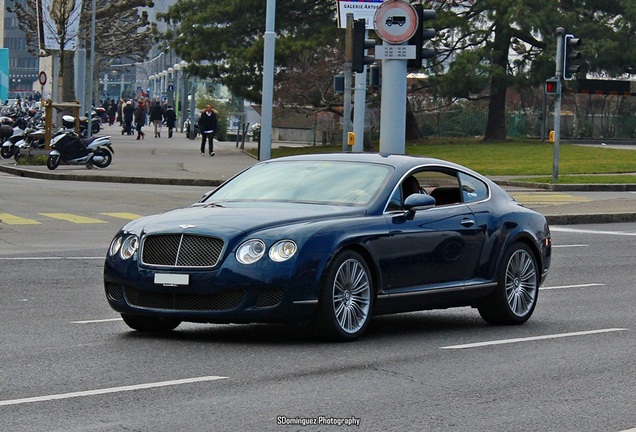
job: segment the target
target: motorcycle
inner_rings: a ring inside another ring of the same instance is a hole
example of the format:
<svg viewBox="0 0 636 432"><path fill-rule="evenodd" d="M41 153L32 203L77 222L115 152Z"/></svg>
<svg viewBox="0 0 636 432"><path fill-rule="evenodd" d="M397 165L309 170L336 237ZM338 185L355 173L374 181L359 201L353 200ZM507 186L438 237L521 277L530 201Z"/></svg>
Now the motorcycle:
<svg viewBox="0 0 636 432"><path fill-rule="evenodd" d="M186 138L190 139L191 131L190 133L191 125L190 127L191 120L191 116L188 116L185 121L183 127L185 134L186 134ZM198 122L199 116L195 115L194 127L194 131L192 139L196 138L199 132L199 127Z"/></svg>
<svg viewBox="0 0 636 432"><path fill-rule="evenodd" d="M47 159L47 166L50 170L54 170L62 163L73 165L80 165L85 164L87 169L92 169L93 165L99 168L105 168L110 165L114 151L111 145L111 136L106 136L98 137L94 136L88 137L83 137L71 129L51 139L50 146L52 148Z"/></svg>

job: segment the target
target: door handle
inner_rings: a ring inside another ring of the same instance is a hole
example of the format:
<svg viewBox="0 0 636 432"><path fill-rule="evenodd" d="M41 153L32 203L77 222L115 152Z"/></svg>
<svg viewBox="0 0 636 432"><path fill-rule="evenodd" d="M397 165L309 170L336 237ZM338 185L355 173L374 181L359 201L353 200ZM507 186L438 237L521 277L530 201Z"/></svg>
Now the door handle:
<svg viewBox="0 0 636 432"><path fill-rule="evenodd" d="M475 223L475 221L471 219L465 218L467 219L464 219L460 222L462 226L466 227L470 227L474 225Z"/></svg>

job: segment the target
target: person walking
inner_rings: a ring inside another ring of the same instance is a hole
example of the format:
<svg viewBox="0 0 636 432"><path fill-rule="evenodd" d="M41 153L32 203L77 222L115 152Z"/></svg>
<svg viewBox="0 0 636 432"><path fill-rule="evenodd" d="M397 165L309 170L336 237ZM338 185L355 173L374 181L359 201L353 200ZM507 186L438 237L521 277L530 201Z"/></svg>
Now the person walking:
<svg viewBox="0 0 636 432"><path fill-rule="evenodd" d="M150 109L150 116L149 120L154 126L154 132L155 138L160 137L161 127L162 129L163 115L163 110L159 101L154 99Z"/></svg>
<svg viewBox="0 0 636 432"><path fill-rule="evenodd" d="M136 140L144 139L145 134L142 130L143 126L145 125L147 112L146 107L144 101L140 99L137 108L135 109L134 116L135 124L137 132L137 136Z"/></svg>
<svg viewBox="0 0 636 432"><path fill-rule="evenodd" d="M134 114L135 108L134 108L132 100L127 101L122 110L123 119L124 123L124 127L126 135L133 135L132 126L134 118Z"/></svg>
<svg viewBox="0 0 636 432"><path fill-rule="evenodd" d="M176 118L176 114L174 110L171 105L168 105L164 113L164 117L168 131L168 137L172 139L173 132L174 126L175 128Z"/></svg>
<svg viewBox="0 0 636 432"><path fill-rule="evenodd" d="M205 156L205 151L206 139L209 144L209 156L214 156L213 145L214 136L217 129L217 111L212 109L212 105L208 104L205 110L201 113L198 124L202 136L201 149L201 156Z"/></svg>

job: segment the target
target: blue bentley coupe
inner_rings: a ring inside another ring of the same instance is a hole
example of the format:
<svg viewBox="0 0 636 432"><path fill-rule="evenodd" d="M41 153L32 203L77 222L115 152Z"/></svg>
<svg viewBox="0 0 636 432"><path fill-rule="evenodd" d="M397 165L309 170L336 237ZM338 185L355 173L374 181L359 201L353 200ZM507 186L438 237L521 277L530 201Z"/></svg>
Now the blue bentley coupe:
<svg viewBox="0 0 636 432"><path fill-rule="evenodd" d="M551 235L545 217L521 205L491 180L467 168L443 160L402 155L341 153L286 157L258 163L230 179L191 206L131 221L116 234L107 253L104 271L105 294L110 305L133 330L162 333L175 329L181 322L216 323L299 323L331 340L350 341L363 335L373 315L442 308L473 306L488 323L513 325L527 322L536 307L540 287L548 272L551 258Z"/></svg>

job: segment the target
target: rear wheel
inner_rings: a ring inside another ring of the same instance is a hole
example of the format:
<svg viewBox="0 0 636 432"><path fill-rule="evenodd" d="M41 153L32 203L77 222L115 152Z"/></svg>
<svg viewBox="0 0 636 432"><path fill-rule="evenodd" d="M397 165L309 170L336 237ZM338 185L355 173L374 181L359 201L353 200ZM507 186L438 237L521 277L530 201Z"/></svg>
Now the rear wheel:
<svg viewBox="0 0 636 432"><path fill-rule="evenodd" d="M123 321L131 328L137 331L159 333L169 332L175 329L181 322L180 320L158 317L154 317L137 315L121 314Z"/></svg>
<svg viewBox="0 0 636 432"><path fill-rule="evenodd" d="M372 280L370 271L367 264L360 254L354 251L344 251L335 257L333 261L326 270L321 286L318 314L314 320L313 325L318 334L332 340L343 341L351 341L360 337L365 331L370 321L373 298Z"/></svg>
<svg viewBox="0 0 636 432"><path fill-rule="evenodd" d="M47 159L47 166L50 170L54 170L59 166L60 162L60 156L58 155L49 155Z"/></svg>
<svg viewBox="0 0 636 432"><path fill-rule="evenodd" d="M533 253L527 245L518 242L505 254L496 291L477 308L484 321L494 324L512 325L525 323L532 314L536 306L538 294L538 287L539 279L536 260Z"/></svg>
<svg viewBox="0 0 636 432"><path fill-rule="evenodd" d="M112 161L112 155L108 150L102 149L97 149L94 154L93 162L96 167L101 168L105 168L109 166ZM95 157L99 157L104 158L100 161L96 160Z"/></svg>

